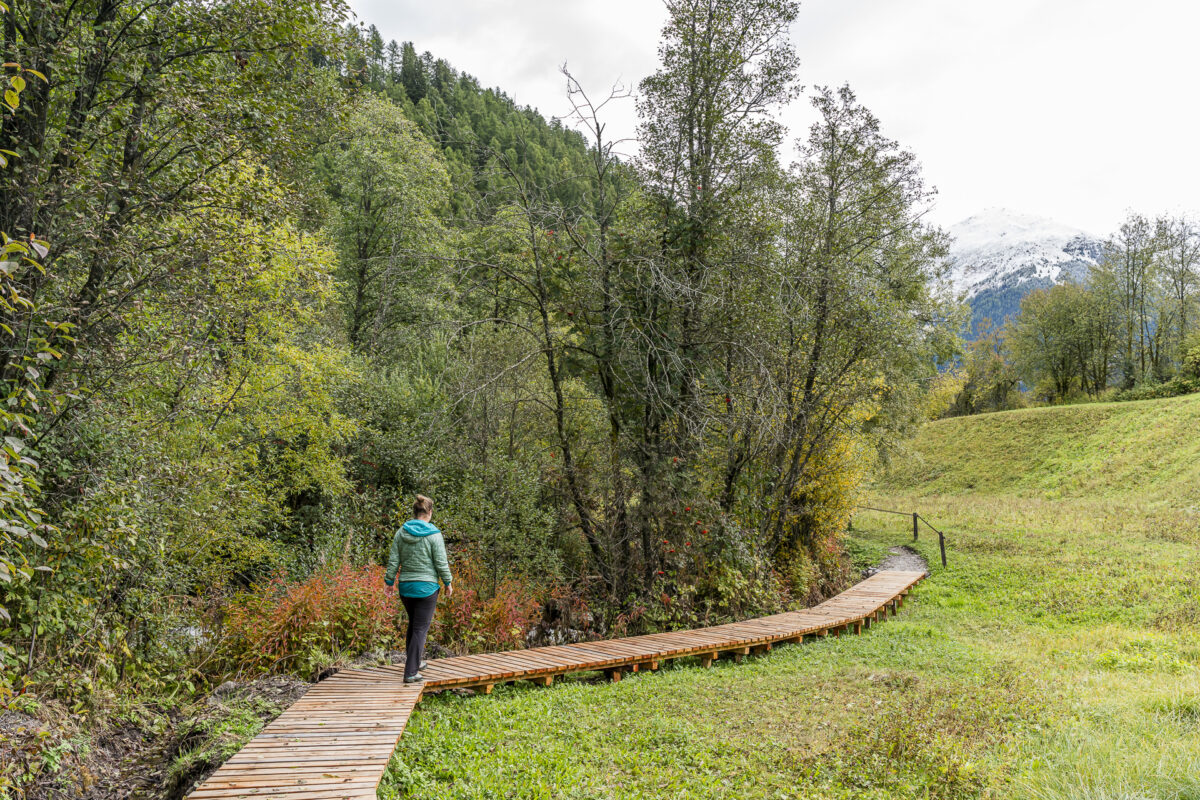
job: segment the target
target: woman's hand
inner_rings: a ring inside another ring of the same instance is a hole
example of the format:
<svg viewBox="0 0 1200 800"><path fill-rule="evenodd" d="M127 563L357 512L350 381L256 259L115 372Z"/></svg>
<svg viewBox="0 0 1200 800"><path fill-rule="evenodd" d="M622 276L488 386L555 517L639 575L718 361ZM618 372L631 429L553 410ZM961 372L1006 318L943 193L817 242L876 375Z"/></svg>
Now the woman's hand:
<svg viewBox="0 0 1200 800"><path fill-rule="evenodd" d="M447 597L453 597L453 584L446 584L446 593Z"/></svg>

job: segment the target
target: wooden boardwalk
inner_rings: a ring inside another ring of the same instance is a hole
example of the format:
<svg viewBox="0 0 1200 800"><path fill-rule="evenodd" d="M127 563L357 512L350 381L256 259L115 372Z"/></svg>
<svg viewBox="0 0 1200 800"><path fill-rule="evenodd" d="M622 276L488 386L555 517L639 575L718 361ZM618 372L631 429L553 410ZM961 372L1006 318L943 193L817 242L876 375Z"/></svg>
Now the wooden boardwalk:
<svg viewBox="0 0 1200 800"><path fill-rule="evenodd" d="M404 685L401 666L342 671L313 687L188 796L200 800L268 797L292 800L371 800L409 716L424 691L471 686L489 694L495 684L517 680L531 680L547 686L560 674L602 670L615 682L625 673L654 670L666 659L697 655L706 668L723 653L739 660L745 655L770 651L774 645L802 641L804 637L859 633L889 613L896 614L908 592L925 576L922 572L887 571L878 573L822 604L808 609L706 628L602 641L433 660L427 666L424 685Z"/></svg>

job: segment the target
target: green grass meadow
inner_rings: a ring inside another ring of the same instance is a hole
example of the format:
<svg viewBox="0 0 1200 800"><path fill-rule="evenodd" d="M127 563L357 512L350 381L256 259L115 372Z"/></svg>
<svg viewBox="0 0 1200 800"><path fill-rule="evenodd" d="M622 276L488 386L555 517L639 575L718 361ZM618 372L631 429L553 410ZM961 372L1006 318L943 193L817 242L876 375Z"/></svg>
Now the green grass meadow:
<svg viewBox="0 0 1200 800"><path fill-rule="evenodd" d="M1200 799L1200 396L1168 400L1028 410L931 423L868 496L871 505L921 512L949 536L949 568L937 562L936 537L924 532L916 547L932 565L932 576L916 590L900 615L862 635L785 647L764 656L704 670L687 659L612 686L583 676L543 690L524 683L500 688L490 697L427 697L413 716L380 789L380 797L499 798L1044 798L1089 800ZM863 512L849 538L852 556L865 565L912 536L906 519Z"/></svg>

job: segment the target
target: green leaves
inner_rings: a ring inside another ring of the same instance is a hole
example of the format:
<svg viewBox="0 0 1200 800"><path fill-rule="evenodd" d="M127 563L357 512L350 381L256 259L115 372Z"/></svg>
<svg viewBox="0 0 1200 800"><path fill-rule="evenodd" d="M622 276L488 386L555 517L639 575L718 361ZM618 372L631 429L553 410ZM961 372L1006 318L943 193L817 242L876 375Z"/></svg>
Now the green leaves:
<svg viewBox="0 0 1200 800"><path fill-rule="evenodd" d="M448 254L447 241L452 236L441 221L450 187L446 169L437 150L404 115L400 108L386 99L363 97L349 119L349 138L334 144L327 153L329 194L337 212L331 228L340 250L350 342L361 352L379 352L385 349L394 331L415 315L425 314L428 302L422 295L436 290L438 258ZM395 279L400 273L406 277L401 283Z"/></svg>
<svg viewBox="0 0 1200 800"><path fill-rule="evenodd" d="M17 62L5 62L2 68L14 70L18 73L7 78L8 86L4 89L3 96L4 103L10 112L14 112L20 107L20 93L25 90L27 83L22 74L33 75L46 83L45 75L37 70L25 69ZM0 160L0 165L7 166L8 161L5 157ZM0 151L9 155L16 155L10 151Z"/></svg>

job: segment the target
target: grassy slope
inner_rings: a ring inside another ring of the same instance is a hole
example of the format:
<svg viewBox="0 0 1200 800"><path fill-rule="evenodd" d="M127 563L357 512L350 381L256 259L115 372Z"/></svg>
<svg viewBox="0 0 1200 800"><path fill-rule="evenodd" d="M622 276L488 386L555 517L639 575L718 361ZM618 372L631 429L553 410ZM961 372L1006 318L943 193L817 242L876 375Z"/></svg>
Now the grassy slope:
<svg viewBox="0 0 1200 800"><path fill-rule="evenodd" d="M1032 496L1048 499L1118 496L1126 500L1161 502L1182 507L1200 503L1200 394L1164 400L1041 408L945 420L927 425L915 444L917 455L896 467L887 485L928 494L960 494L968 492Z"/></svg>
<svg viewBox="0 0 1200 800"><path fill-rule="evenodd" d="M782 649L750 663L703 671L682 663L655 676L638 676L614 686L576 681L548 690L508 686L489 698L434 697L423 702L397 752L380 796L625 798L629 797L996 798L1200 798L1200 505L1200 397L1016 412L929 424L914 445L915 452L873 489L872 504L919 510L950 534L950 567L936 569L899 618L858 637ZM904 519L864 513L857 521L851 549L865 562L908 537ZM933 562L935 538L924 534L918 548Z"/></svg>

